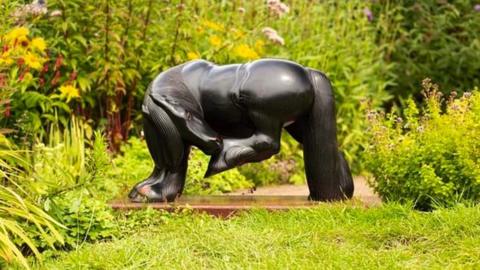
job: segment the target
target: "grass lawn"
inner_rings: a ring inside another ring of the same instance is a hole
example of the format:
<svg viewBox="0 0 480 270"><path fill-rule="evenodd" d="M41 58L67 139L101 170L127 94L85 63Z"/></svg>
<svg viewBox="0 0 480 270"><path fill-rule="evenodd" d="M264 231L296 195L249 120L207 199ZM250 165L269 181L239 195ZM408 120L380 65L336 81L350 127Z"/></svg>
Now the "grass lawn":
<svg viewBox="0 0 480 270"><path fill-rule="evenodd" d="M224 220L200 215L182 214L167 219L160 225L142 227L121 239L95 244L86 244L77 251L66 252L55 258L48 259L39 269L259 269L402 269L406 268L423 269L480 269L480 207L459 207L426 213L412 210L407 207L395 205L386 205L369 209L349 203L345 204L322 205L313 209L271 213L260 210L252 211L228 220Z"/></svg>

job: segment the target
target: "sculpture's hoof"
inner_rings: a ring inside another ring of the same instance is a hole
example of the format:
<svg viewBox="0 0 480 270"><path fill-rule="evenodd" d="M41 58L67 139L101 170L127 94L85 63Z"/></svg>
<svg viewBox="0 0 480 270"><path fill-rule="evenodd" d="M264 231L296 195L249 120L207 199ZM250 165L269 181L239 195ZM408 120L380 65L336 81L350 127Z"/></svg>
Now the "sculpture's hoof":
<svg viewBox="0 0 480 270"><path fill-rule="evenodd" d="M148 198L138 192L136 188L133 188L130 192L128 196L130 200L130 201L139 203L142 202L146 202Z"/></svg>
<svg viewBox="0 0 480 270"><path fill-rule="evenodd" d="M165 189L160 186L155 186L157 185L138 185L131 190L128 196L132 202L172 202L181 195L179 192L168 190L170 189Z"/></svg>
<svg viewBox="0 0 480 270"><path fill-rule="evenodd" d="M224 154L225 153L221 152L217 154L212 156L209 162L207 170L204 176L204 178L206 178L227 170L229 167L224 158Z"/></svg>
<svg viewBox="0 0 480 270"><path fill-rule="evenodd" d="M222 172L233 168L239 166L243 164L253 156L255 155L255 151L252 148L238 145L234 145L213 156L210 160L209 165L206 173L205 178Z"/></svg>

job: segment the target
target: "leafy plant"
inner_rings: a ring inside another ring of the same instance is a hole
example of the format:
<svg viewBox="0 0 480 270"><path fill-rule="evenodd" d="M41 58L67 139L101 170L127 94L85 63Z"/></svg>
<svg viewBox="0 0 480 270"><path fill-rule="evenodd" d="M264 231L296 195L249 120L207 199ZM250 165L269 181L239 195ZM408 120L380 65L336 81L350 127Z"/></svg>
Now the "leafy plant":
<svg viewBox="0 0 480 270"><path fill-rule="evenodd" d="M456 97L454 92L446 101L442 101L442 96L437 85L433 84L428 79L423 81L423 87L426 100L425 108L419 109L412 99L408 99L408 106L404 112L404 117L392 114L386 116L378 113L370 113L370 146L366 153L367 168L372 172L373 178L369 181L377 193L386 201L413 202L417 208L428 209L438 206L449 206L459 202L469 201L476 202L480 201L480 146L478 138L480 134L480 95L478 91L466 92L462 97Z"/></svg>
<svg viewBox="0 0 480 270"><path fill-rule="evenodd" d="M63 226L59 223L35 204L13 179L19 172L15 166L19 163L25 165L25 162L18 150L14 150L4 135L0 133L0 178L3 182L0 187L0 266L2 262L11 263L18 263L29 270L29 265L24 255L25 250L29 250L38 258L42 257L32 236L28 231L29 228L34 228L42 241L48 246L53 248L56 242L63 243L63 238L58 229Z"/></svg>
<svg viewBox="0 0 480 270"><path fill-rule="evenodd" d="M478 76L480 69L480 63L471 59L480 59L480 35L477 30L480 26L480 17L474 1L465 0L455 1L438 1L434 0L418 1L405 0L399 1L392 1L386 0L373 5L373 13L378 17L379 37L379 44L385 51L385 60L394 66L391 70L391 75L395 83L389 87L389 91L397 97L405 98L412 94L418 99L422 97L417 83L427 76L440 85L440 89L446 94L454 90L458 92L468 89L472 89L480 83Z"/></svg>
<svg viewBox="0 0 480 270"><path fill-rule="evenodd" d="M93 191L85 189L77 189L66 193L51 199L49 209L49 213L65 226L67 229L62 231L65 240L65 244L64 248L68 249L81 247L84 243L89 242L110 239L117 235L118 231L114 216L110 207L106 201L96 198L97 194ZM43 246L44 242L40 241L37 245Z"/></svg>
<svg viewBox="0 0 480 270"><path fill-rule="evenodd" d="M23 253L22 246L26 247L29 250L40 260L42 257L32 236L28 231L27 227L31 225L37 232L36 234L40 237L45 245L54 248L55 242L63 243L63 238L58 229L63 226L40 208L27 199L21 197L26 197L24 193L17 193L12 189L4 186L0 186L0 258L5 262L10 263L14 262L19 263L24 267L29 269L29 265Z"/></svg>
<svg viewBox="0 0 480 270"><path fill-rule="evenodd" d="M61 231L65 239L65 248L75 248L87 241L94 241L113 237L116 233L114 219L111 208L107 205L107 201L116 195L118 191L118 184L112 179L107 177L107 172L111 166L110 159L104 137L100 132L96 132L93 140L87 140L86 135L86 130L80 120L72 119L69 127L62 131L56 126L50 126L49 141L47 145L40 143L35 145L30 156L30 161L33 165L32 169L25 172L22 179L22 187L30 193L48 213L64 224L66 228ZM33 228L30 233L37 237L36 245L44 249L48 248Z"/></svg>
<svg viewBox="0 0 480 270"><path fill-rule="evenodd" d="M44 128L52 123L56 123L60 122L66 125L65 115L71 112L64 99L66 98L65 93L52 93L44 91L34 91L45 86L45 76L48 75L49 60L47 50L47 42L41 37L33 36L29 28L22 26L20 27L14 27L4 32L0 32L0 46L2 49L0 55L0 89L2 89L0 96L0 123L6 127L21 129L16 132L15 137L33 137L35 132L43 136L45 132Z"/></svg>

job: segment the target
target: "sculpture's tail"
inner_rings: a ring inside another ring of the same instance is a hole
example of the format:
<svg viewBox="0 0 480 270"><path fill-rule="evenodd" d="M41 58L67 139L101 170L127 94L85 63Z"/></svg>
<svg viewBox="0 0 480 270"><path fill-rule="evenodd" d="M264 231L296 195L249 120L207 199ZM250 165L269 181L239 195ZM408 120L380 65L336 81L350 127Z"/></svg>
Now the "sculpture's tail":
<svg viewBox="0 0 480 270"><path fill-rule="evenodd" d="M304 117L302 126L305 170L308 184L310 191L310 199L326 201L335 200L339 200L352 197L354 188L352 178L349 167L343 156L338 149L336 135L336 128L335 109L333 92L329 81L325 75L318 71L309 69L310 76L315 93L314 101L310 112Z"/></svg>

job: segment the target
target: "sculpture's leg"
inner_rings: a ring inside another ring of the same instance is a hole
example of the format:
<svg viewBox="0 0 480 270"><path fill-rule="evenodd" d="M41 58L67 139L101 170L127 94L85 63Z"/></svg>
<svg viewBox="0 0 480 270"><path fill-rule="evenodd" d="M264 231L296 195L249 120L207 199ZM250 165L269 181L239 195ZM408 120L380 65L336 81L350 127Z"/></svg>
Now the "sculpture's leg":
<svg viewBox="0 0 480 270"><path fill-rule="evenodd" d="M205 175L207 177L249 162L256 162L264 160L279 152L280 148L280 142L282 125L279 120L259 112L251 112L250 117L256 128L256 132L251 137L242 139L226 138L223 141L223 150L211 158L208 169Z"/></svg>
<svg viewBox="0 0 480 270"><path fill-rule="evenodd" d="M217 153L222 147L222 142L220 136L205 122L203 118L188 111L185 105L171 97L164 95L151 94L150 99L167 112L176 128L181 134L183 139L189 142L197 147L205 153L209 155Z"/></svg>
<svg viewBox="0 0 480 270"><path fill-rule="evenodd" d="M319 72L314 71L310 71L313 87L314 85L315 97L314 102L308 114L299 120L298 125L302 125L301 129L294 125L289 131L297 134L293 137L298 137L299 129L302 133L302 139L304 151L304 158L306 175L310 193L311 200L338 200L352 197L354 188L351 174L348 165L339 150L337 145L335 112L333 92L330 83L326 77Z"/></svg>
<svg viewBox="0 0 480 270"><path fill-rule="evenodd" d="M345 189L344 196L351 197L353 193L353 182L351 182L351 173L348 164L345 159L342 153L338 150L337 170L338 178L343 191ZM292 137L298 142L303 145L303 131L304 125L303 121L298 121L290 125L285 128ZM308 126L305 127L308 128Z"/></svg>
<svg viewBox="0 0 480 270"><path fill-rule="evenodd" d="M146 179L135 186L128 196L133 200L142 200L145 198L150 201L172 201L182 193L184 185L187 167L188 157L190 147L184 144L182 138L170 118L164 110L156 105L150 106L146 105L148 112L144 112L144 132L148 147L155 164L152 174Z"/></svg>

